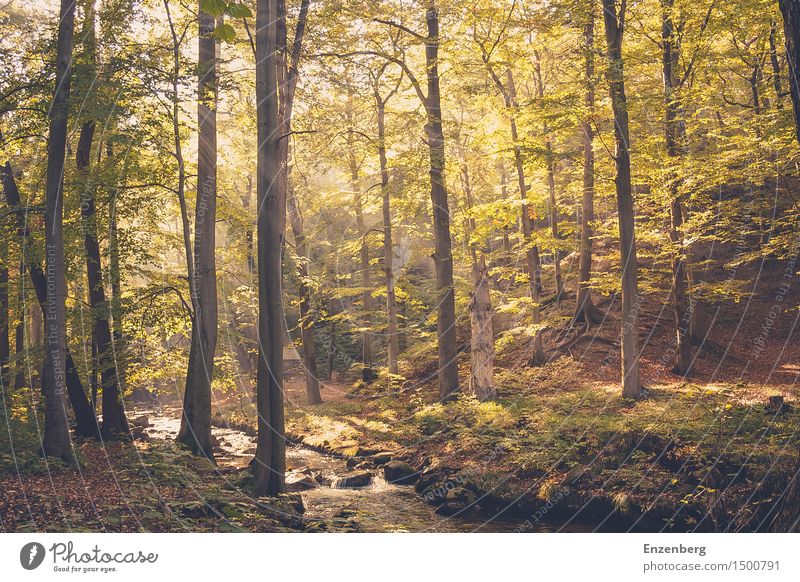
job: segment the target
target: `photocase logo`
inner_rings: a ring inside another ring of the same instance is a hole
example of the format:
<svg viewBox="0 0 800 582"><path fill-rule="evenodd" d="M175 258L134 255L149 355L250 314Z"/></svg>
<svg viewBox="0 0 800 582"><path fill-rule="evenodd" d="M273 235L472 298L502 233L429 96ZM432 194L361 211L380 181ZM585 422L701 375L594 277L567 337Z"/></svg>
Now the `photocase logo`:
<svg viewBox="0 0 800 582"><path fill-rule="evenodd" d="M23 546L20 552L20 562L23 568L27 570L33 570L40 566L45 557L45 549L43 545L37 542L30 542Z"/></svg>

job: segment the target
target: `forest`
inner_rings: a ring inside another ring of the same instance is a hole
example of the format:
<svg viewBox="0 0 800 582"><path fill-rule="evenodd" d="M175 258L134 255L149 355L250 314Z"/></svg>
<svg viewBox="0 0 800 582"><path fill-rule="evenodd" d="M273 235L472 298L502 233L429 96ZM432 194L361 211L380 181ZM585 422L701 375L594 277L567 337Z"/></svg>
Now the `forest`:
<svg viewBox="0 0 800 582"><path fill-rule="evenodd" d="M800 0L76 0L6 0L0 4L0 407L0 531L10 532L788 532L800 530L800 280Z"/></svg>

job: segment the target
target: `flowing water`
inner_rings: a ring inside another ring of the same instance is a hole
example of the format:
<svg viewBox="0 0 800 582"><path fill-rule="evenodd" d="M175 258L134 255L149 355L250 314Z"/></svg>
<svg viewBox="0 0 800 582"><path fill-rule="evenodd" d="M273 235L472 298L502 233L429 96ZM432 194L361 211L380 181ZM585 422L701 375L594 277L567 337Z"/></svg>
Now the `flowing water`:
<svg viewBox="0 0 800 582"><path fill-rule="evenodd" d="M374 481L367 487L347 489L325 485L302 492L307 517L344 521L344 516L355 521L360 531L375 532L474 532L510 532L521 527L522 523L517 521L497 520L472 516L450 518L437 515L433 507L425 503L411 486L400 486L387 483L379 471L372 471ZM337 477L349 472L345 460L331 456L300 446L289 446L287 450L287 471L309 471L322 477L321 482L335 484ZM214 427L212 433L219 443L216 459L221 468L245 468L252 459L255 452L255 438L235 429ZM147 416L150 424L146 431L150 438L174 439L180 427L179 409L147 409L138 411ZM537 524L532 530L530 526L524 531L554 531L545 524Z"/></svg>

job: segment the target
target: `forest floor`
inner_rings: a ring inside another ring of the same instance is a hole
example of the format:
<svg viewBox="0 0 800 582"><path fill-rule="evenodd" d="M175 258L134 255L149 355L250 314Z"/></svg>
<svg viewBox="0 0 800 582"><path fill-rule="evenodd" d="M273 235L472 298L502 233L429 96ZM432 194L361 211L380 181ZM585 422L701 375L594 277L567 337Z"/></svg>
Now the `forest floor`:
<svg viewBox="0 0 800 582"><path fill-rule="evenodd" d="M613 529L720 531L784 530L797 526L800 459L800 345L796 326L800 312L796 305L781 304L781 316L770 318L778 282L762 277L763 293L737 308L711 313L714 322L704 348L696 351L692 375L685 379L670 373L674 329L673 314L656 298L646 298L640 309L644 398L636 402L620 398L618 348L619 320L608 300L601 306L610 313L602 325L584 334L565 325L547 334L548 346L572 343L569 351L551 352L548 364L530 367L531 340L516 340L498 353L495 371L498 399L484 404L464 395L445 404L437 402L434 359L417 363L402 386L383 378L370 385L356 382L350 390L336 384L323 393L325 403L310 407L302 404L302 382L293 398L301 403L288 409L288 431L303 443L340 454L365 456L376 451L388 451L426 473L438 466L472 487L483 510L531 524L546 518ZM561 306L550 306L567 320L573 301L565 300ZM770 396L782 395L787 405L776 409L767 403ZM461 379L470 377L466 353L461 362ZM430 503L445 504L443 496L423 495ZM754 339L760 337L765 349L755 349Z"/></svg>
<svg viewBox="0 0 800 582"><path fill-rule="evenodd" d="M600 303L608 318L584 336L566 324L571 306L569 298L547 310L559 313L565 323L545 336L551 359L544 365L530 367L531 341L524 334L499 343L495 372L498 400L484 403L463 395L445 403L438 402L435 373L435 350L419 350L425 356L406 364L404 379L381 377L371 384L340 378L322 387L323 404L306 406L302 376L287 380L287 431L292 441L367 465L376 453L387 453L422 473L416 490L443 515L474 513L520 523L520 531L535 530L540 521L609 530L786 531L797 527L800 487L796 479L800 465L800 351L796 326L800 312L795 301L782 304L780 317L772 317L776 283L766 278L759 283L767 290L745 304L717 313L705 348L698 350L691 377L684 379L669 373L674 331L672 313L663 307L664 298L648 297L641 306L643 399L635 401L620 398L618 348L619 320L612 299ZM4 531L292 531L309 528L309 521L298 516L295 495L278 500L252 499L240 481L244 471L216 466L188 454L170 440L100 443L90 440L77 441L79 467L41 460L37 452L38 427L27 403L13 401L0 418L0 526ZM256 422L250 396L241 394L238 401L226 396L215 403L216 423L237 426L252 434ZM462 381L470 376L466 350L460 362ZM768 405L768 398L780 394L787 404L779 408ZM765 347L755 350L756 337ZM569 349L552 349L569 342Z"/></svg>
<svg viewBox="0 0 800 582"><path fill-rule="evenodd" d="M57 460L46 461L39 456L37 448L37 428L34 419L10 418L0 420L3 437L14 431L13 450L7 438L0 439L0 532L55 532L68 531L133 532L140 531L165 532L297 531L306 527L298 512L297 495L289 495L277 499L253 498L233 482L239 475L239 471L219 467L182 449L172 440L120 441L102 442L92 439L76 439L77 463L69 465Z"/></svg>

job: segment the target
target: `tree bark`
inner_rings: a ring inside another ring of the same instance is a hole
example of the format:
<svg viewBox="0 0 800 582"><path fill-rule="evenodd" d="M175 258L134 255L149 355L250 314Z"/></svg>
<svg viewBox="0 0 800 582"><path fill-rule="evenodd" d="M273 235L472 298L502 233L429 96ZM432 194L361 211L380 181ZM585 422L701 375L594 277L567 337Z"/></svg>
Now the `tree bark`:
<svg viewBox="0 0 800 582"><path fill-rule="evenodd" d="M89 299L93 322L93 354L102 379L102 408L103 414L102 433L105 438L113 438L121 434L130 433L124 410L118 379L115 355L108 316L110 307L106 301L102 273L101 258L97 232L95 191L89 175L91 148L95 131L95 121L87 121L82 124L76 154L76 166L81 179L82 194L81 199L81 215L87 266L87 278L89 289Z"/></svg>
<svg viewBox="0 0 800 582"><path fill-rule="evenodd" d="M391 208L391 198L389 186L389 178L385 139L385 108L386 102L376 89L375 95L377 116L378 140L377 139L380 168L382 204L384 263L386 286L387 330L387 350L388 370L390 374L398 374L398 356L399 352L398 333L398 321L393 264L394 257L393 248Z"/></svg>
<svg viewBox="0 0 800 582"><path fill-rule="evenodd" d="M308 404L317 404L322 402L316 360L316 348L314 342L314 331L315 325L311 308L311 289L308 283L309 272L308 265L309 254L299 202L289 184L289 175L291 171L289 138L291 127L294 95L299 76L299 66L308 13L309 0L301 0L300 8L290 55L288 52L285 0L279 0L277 6L278 13L277 34L277 77L279 96L279 116L282 127L280 135L286 137L280 141L281 161L281 198L286 199L289 219L295 240L295 251L300 260L299 269L300 321L302 349L305 371L307 400Z"/></svg>
<svg viewBox="0 0 800 582"><path fill-rule="evenodd" d="M25 276L25 266L24 262L20 262L18 272L18 278L17 287L18 291L17 298L18 313L19 319L15 329L15 376L14 385L15 389L21 389L25 384L26 378L24 365L25 357L25 329L26 313L25 290L24 278Z"/></svg>
<svg viewBox="0 0 800 582"><path fill-rule="evenodd" d="M788 69L789 71L790 91L792 99L797 138L800 143L800 0L779 0L779 6L783 16Z"/></svg>
<svg viewBox="0 0 800 582"><path fill-rule="evenodd" d="M211 386L218 329L217 291L215 254L216 202L217 193L216 174L216 105L217 97L216 64L215 18L201 10L198 17L199 30L198 83L198 167L195 211L194 256L194 276L190 278L190 293L195 299L195 309L193 315L191 341L184 399L183 415L178 440L187 446L194 454L212 457L211 426Z"/></svg>
<svg viewBox="0 0 800 582"><path fill-rule="evenodd" d="M551 232L554 242L553 260L554 268L554 276L556 291L556 301L558 302L563 292L563 287L558 246L559 235L558 226L558 207L556 198L555 179L555 170L554 155L547 122L543 121L542 131L545 139L544 141L548 187L549 217ZM541 101L544 97L544 87L540 60L538 54L535 66L537 94Z"/></svg>
<svg viewBox="0 0 800 582"><path fill-rule="evenodd" d="M543 364L546 360L546 355L543 348L540 285L541 264L537 245L533 243L533 234L534 230L531 212L528 202L528 188L525 178L521 144L519 140L515 117L511 115L509 119L512 141L514 145L514 157L517 174L519 195L522 201L521 212L521 222L526 261L526 269L529 279L529 292L532 303L532 317L534 325L539 327L534 336L534 354L529 362L534 365ZM516 91L512 72L509 68L506 72L507 84L507 107L511 110L515 110L517 106L516 99Z"/></svg>
<svg viewBox="0 0 800 582"><path fill-rule="evenodd" d="M683 226L683 202L680 190L680 179L677 172L673 171L669 181L670 197L670 239L674 248L672 252L672 279L673 305L676 329L676 346L673 372L683 376L688 376L692 362L691 341L689 334L691 311L688 295L685 262ZM664 94L666 111L665 136L666 151L673 164L684 156L686 145L686 135L682 104L679 95L680 83L677 77L677 69L680 58L680 45L676 38L676 32L672 17L673 0L662 0L662 30Z"/></svg>
<svg viewBox="0 0 800 582"><path fill-rule="evenodd" d="M276 48L278 9L277 0L258 0L256 20L256 88L258 137L257 176L258 216L257 220L259 300L259 359L257 375L258 436L254 472L254 491L257 496L278 494L283 491L285 480L285 427L283 397L283 317L282 292L282 251L286 217L286 200L282 199L279 185L281 168L281 154L279 141L281 124L278 113Z"/></svg>
<svg viewBox="0 0 800 582"><path fill-rule="evenodd" d="M471 319L470 372L469 390L479 401L496 400L496 389L494 383L494 360L495 356L493 324L493 312L489 288L488 271L484 252L477 250L471 240L472 234L475 230L475 220L470 216L467 221L467 242L471 260L473 291L470 298L469 307ZM470 179L465 155L461 172L467 212L471 210L473 205Z"/></svg>
<svg viewBox="0 0 800 582"><path fill-rule="evenodd" d="M593 302L590 288L592 260L592 224L594 220L594 197L595 185L594 181L595 161L593 146L594 133L592 125L595 103L595 89L594 85L595 67L594 40L595 6L594 0L589 0L587 19L584 29L584 49L586 90L585 94L586 118L581 122L583 154L583 185L580 228L579 280L577 287L577 296L574 322L583 322L587 328L602 321L602 315Z"/></svg>
<svg viewBox="0 0 800 582"><path fill-rule="evenodd" d="M425 128L429 146L431 191L435 242L434 260L436 275L438 315L437 320L438 354L438 378L440 398L444 400L459 389L453 267L450 227L450 217L445 179L445 145L442 125L441 104L438 64L439 34L439 19L435 1L430 0L426 11L427 35L425 43L427 86L428 90L425 105L427 121Z"/></svg>
<svg viewBox="0 0 800 582"><path fill-rule="evenodd" d="M638 291L636 245L634 223L634 207L631 183L629 126L622 54L622 44L625 15L625 0L623 0L618 16L615 0L603 0L604 19L608 57L608 74L615 125L615 160L616 174L615 179L620 239L620 254L622 269L622 292L621 357L623 397L637 398L642 394L639 372L639 349L638 326L640 299Z"/></svg>
<svg viewBox="0 0 800 582"><path fill-rule="evenodd" d="M308 261L308 246L304 231L302 215L294 192L290 189L288 193L287 206L288 214L295 242L295 252L298 258L299 294L300 325L303 357L305 370L307 402L312 405L322 403L318 378L316 348L314 342L314 329L315 325L311 307L311 288L308 282L309 278Z"/></svg>
<svg viewBox="0 0 800 582"><path fill-rule="evenodd" d="M8 251L7 242L2 242L3 250L2 257L0 257L0 383L4 389L9 383L9 369L11 349L9 334L9 297L8 293L9 279L9 270L6 262L8 258Z"/></svg>
<svg viewBox="0 0 800 582"><path fill-rule="evenodd" d="M56 457L68 461L72 458L65 391L66 321L65 305L66 293L64 248L63 243L63 182L67 136L68 104L70 90L75 4L74 0L61 0L59 20L56 59L56 82L54 95L50 110L50 119L47 152L46 192L45 197L45 255L46 299L44 303L45 323L45 360L42 380L45 405L45 425L42 446L42 455Z"/></svg>

